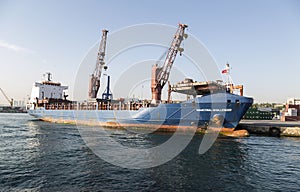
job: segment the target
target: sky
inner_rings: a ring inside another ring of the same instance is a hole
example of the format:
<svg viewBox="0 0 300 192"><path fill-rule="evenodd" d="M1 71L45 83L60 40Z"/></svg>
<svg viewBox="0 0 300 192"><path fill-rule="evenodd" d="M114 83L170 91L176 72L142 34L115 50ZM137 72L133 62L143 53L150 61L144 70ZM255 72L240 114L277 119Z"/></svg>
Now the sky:
<svg viewBox="0 0 300 192"><path fill-rule="evenodd" d="M220 69L224 68L227 61L231 66L231 76L235 83L244 85L245 95L253 97L256 102L285 102L288 97L300 98L300 91L299 87L300 77L300 1L294 0L255 0L249 1L235 0L187 1L167 0L163 1L155 0L150 1L132 0L123 1L119 0L99 1L61 1L55 0L47 1L30 0L26 1L2 0L0 4L0 86L8 96L17 100L24 100L30 95L33 82L41 79L43 73L52 72L54 81L59 81L70 87L70 92L74 89L76 76L83 60L89 51L100 41L102 28L110 29L109 35L129 26L150 23L164 24L176 28L179 22L188 24L188 33L197 38L209 51ZM146 51L142 54L152 54L151 59L159 58L158 51ZM4 97L0 94L0 104L8 104ZM124 66L130 61L130 54L126 59ZM145 96L150 91L138 91ZM112 81L115 76L111 71ZM176 69L176 59L173 67Z"/></svg>

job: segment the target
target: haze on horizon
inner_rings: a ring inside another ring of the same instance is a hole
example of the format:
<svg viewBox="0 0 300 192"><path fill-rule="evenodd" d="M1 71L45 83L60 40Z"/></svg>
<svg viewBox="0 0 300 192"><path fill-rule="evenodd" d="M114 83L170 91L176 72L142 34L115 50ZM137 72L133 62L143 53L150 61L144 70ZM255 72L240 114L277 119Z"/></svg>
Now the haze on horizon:
<svg viewBox="0 0 300 192"><path fill-rule="evenodd" d="M216 0L208 1L192 1L188 2L178 1L140 1L136 0L128 1L83 1L79 2L65 1L41 1L33 0L25 1L5 0L0 2L0 86L8 96L18 100L23 100L30 95L33 82L40 80L44 72L51 72L54 80L69 86L71 93L73 89L75 77L82 61L89 50L99 42L102 28L109 29L109 34L131 25L146 23L157 23L170 25L177 27L178 22L187 23L189 27L187 32L195 36L207 47L221 71L227 62L232 66L231 75L235 83L244 85L245 95L254 97L255 102L285 102L289 97L300 98L299 82L300 78L300 2L296 0L266 0L240 1L236 0L220 1ZM0 93L0 104L8 105L4 97ZM160 58L153 52L144 52L151 55L151 59ZM128 67L128 63L124 62L124 66ZM95 65L96 55L92 64Z"/></svg>

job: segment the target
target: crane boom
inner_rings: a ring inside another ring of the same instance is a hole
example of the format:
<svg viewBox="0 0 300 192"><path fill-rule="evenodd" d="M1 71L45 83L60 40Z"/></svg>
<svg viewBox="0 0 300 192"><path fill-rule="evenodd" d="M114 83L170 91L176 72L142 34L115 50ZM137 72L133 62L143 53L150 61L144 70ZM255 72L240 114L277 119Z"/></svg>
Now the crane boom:
<svg viewBox="0 0 300 192"><path fill-rule="evenodd" d="M103 69L105 64L104 60L106 47L107 36L108 30L103 29L102 32L102 38L100 44L98 53L97 58L95 69L93 73L90 78L89 87L89 98L91 99L96 98L100 87L100 82L102 70Z"/></svg>
<svg viewBox="0 0 300 192"><path fill-rule="evenodd" d="M178 51L181 53L184 49L180 47L183 38L187 36L184 34L184 30L188 27L186 24L179 24L178 28L174 36L173 40L169 49L163 65L162 67L159 67L158 64L155 64L152 69L151 91L152 93L152 103L156 104L160 102L161 100L161 92L164 86L167 82L169 78L170 72Z"/></svg>
<svg viewBox="0 0 300 192"><path fill-rule="evenodd" d="M12 98L10 99L5 93L2 89L1 87L0 90L6 99L9 103L12 108L13 106L13 99Z"/></svg>

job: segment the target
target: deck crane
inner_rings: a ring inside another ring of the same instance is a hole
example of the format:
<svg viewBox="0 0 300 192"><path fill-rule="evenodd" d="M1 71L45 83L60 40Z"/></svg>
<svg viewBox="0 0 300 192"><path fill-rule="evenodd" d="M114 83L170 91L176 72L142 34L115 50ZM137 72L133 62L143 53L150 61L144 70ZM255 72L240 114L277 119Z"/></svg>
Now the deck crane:
<svg viewBox="0 0 300 192"><path fill-rule="evenodd" d="M180 56L183 50L184 49L180 47L182 40L183 42L183 38L187 38L187 34L184 33L185 28L189 27L185 24L183 24L179 23L178 28L174 36L173 40L169 49L163 65L164 66L160 67L156 63L152 68L151 88L152 96L152 104L157 104L161 102L161 93L164 86L167 82L169 78L170 72L178 51L180 52Z"/></svg>
<svg viewBox="0 0 300 192"><path fill-rule="evenodd" d="M105 69L108 67L104 66L105 64L104 60L106 47L107 36L108 30L103 29L102 32L102 38L100 44L98 53L97 58L95 69L93 73L90 77L89 88L89 98L91 99L95 99L99 90L100 86L100 82L102 70L103 68Z"/></svg>
<svg viewBox="0 0 300 192"><path fill-rule="evenodd" d="M1 87L0 90L8 102L9 102L11 108L12 106L13 108L13 99L12 98L10 99L5 93L2 89Z"/></svg>

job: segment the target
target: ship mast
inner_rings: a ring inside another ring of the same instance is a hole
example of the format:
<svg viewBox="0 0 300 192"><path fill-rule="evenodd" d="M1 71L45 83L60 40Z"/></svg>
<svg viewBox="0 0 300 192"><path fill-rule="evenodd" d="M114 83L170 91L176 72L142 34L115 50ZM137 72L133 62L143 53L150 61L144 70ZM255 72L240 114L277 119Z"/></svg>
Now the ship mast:
<svg viewBox="0 0 300 192"><path fill-rule="evenodd" d="M98 53L97 58L96 65L93 73L90 77L89 88L89 93L88 91L89 97L90 99L94 99L97 98L97 94L99 90L100 86L100 82L102 70L103 68L106 69L104 65L105 65L104 59L105 55L106 46L107 36L108 30L103 29L102 32L102 38L100 44Z"/></svg>
<svg viewBox="0 0 300 192"><path fill-rule="evenodd" d="M226 88L226 90L230 92L230 93L234 93L235 90L238 90L240 95L243 96L243 85L234 85L234 84L230 75L230 69L231 69L228 62L227 61L226 67L223 71L222 69L222 74L225 74L227 77L226 84L225 82Z"/></svg>
<svg viewBox="0 0 300 192"><path fill-rule="evenodd" d="M156 63L152 68L151 90L152 94L152 104L157 104L161 102L161 93L164 86L167 82L169 78L170 72L178 51L179 51L181 55L181 52L183 52L183 48L180 47L182 40L183 42L183 37L187 38L187 36L184 32L185 28L189 27L185 24L179 24L178 28L174 36L173 40L169 49L163 65L164 66L160 67Z"/></svg>

